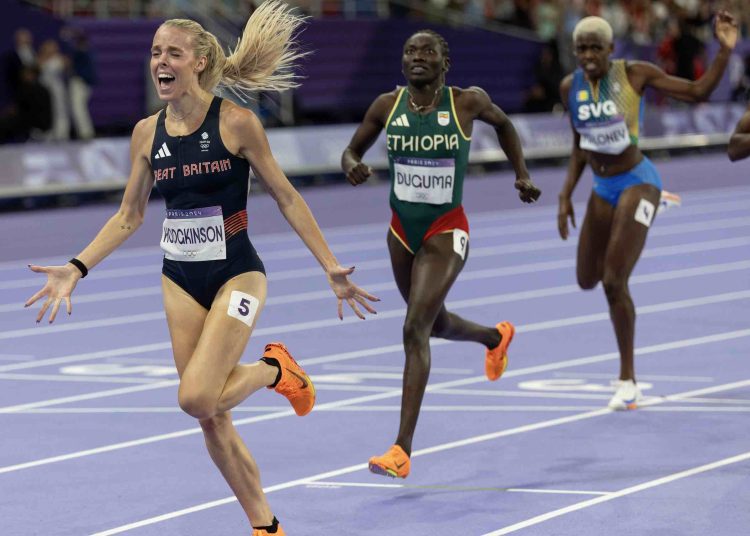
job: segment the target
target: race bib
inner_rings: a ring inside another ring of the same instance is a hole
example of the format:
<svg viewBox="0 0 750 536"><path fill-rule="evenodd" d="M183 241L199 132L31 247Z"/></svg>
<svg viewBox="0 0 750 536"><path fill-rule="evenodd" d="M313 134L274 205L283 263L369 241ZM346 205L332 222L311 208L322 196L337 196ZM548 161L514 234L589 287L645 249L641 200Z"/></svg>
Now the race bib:
<svg viewBox="0 0 750 536"><path fill-rule="evenodd" d="M394 162L394 191L398 200L416 203L423 203L437 205L451 203L453 199L453 191L455 180L455 162L453 158L439 159L434 159L410 157L395 157Z"/></svg>
<svg viewBox="0 0 750 536"><path fill-rule="evenodd" d="M623 119L619 119L599 125L587 127L582 127L578 129L580 136L580 148L589 151L605 154L620 154L628 148L630 144L630 137L627 125Z"/></svg>
<svg viewBox="0 0 750 536"><path fill-rule="evenodd" d="M641 199L637 208L634 215L634 219L645 226L650 227L654 217L656 213L656 208L653 203L645 199Z"/></svg>
<svg viewBox="0 0 750 536"><path fill-rule="evenodd" d="M462 260L465 260L467 250L468 246L469 237L468 233L460 229L453 229L453 241L454 251L460 256Z"/></svg>
<svg viewBox="0 0 750 536"><path fill-rule="evenodd" d="M226 241L223 216L221 206L183 210L168 209L164 220L161 247L165 254L165 258L171 260L192 262L218 260L226 259Z"/></svg>

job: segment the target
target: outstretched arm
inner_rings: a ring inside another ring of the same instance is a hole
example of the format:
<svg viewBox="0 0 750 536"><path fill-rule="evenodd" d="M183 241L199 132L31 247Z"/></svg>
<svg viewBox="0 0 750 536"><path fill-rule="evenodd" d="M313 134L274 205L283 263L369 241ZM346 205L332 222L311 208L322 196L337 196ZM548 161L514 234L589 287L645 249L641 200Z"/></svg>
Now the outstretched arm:
<svg viewBox="0 0 750 536"><path fill-rule="evenodd" d="M688 102L699 102L707 100L718 84L722 77L729 61L730 55L736 44L738 33L737 24L733 16L724 10L716 15L714 27L715 33L720 44L720 49L710 66L700 79L693 81L666 74L662 69L651 63L645 62L628 62L628 70L636 88L640 92L647 86L652 87L671 97Z"/></svg>
<svg viewBox="0 0 750 536"><path fill-rule="evenodd" d="M344 299L361 319L365 316L359 309L358 304L373 315L375 311L365 300L379 301L379 299L353 284L347 277L355 268L342 268L326 242L322 233L306 202L291 184L272 155L268 141L262 126L256 116L247 110L237 108L228 115L228 128L232 137L240 141L240 152L249 162L255 174L263 183L269 193L277 203L282 214L325 270L330 284L338 299L338 316L343 319L343 303Z"/></svg>
<svg viewBox="0 0 750 536"><path fill-rule="evenodd" d="M728 155L731 161L736 161L750 156L750 106L738 123L734 132L730 139L728 147Z"/></svg>
<svg viewBox="0 0 750 536"><path fill-rule="evenodd" d="M395 101L394 93L387 93L379 96L368 109L362 122L355 132L349 144L342 154L341 165L348 181L355 186L365 182L372 173L372 169L363 163L362 159L365 153L373 144L384 127L385 120Z"/></svg>
<svg viewBox="0 0 750 536"><path fill-rule="evenodd" d="M505 153L516 174L515 188L519 190L519 196L522 201L528 203L536 201L541 194L541 190L533 184L526 166L520 139L510 119L497 105L492 102L488 94L482 89L478 87L471 87L466 92L470 107L476 111L476 118L494 127L501 147Z"/></svg>
<svg viewBox="0 0 750 536"><path fill-rule="evenodd" d="M148 155L154 134L153 121L150 117L141 121L135 127L132 135L130 152L131 164L131 172L119 210L107 222L92 241L77 257L88 269L93 268L129 238L142 223L147 203L153 183L153 177L148 159ZM25 302L26 308L43 297L47 298L37 317L37 322L41 321L48 309L52 307L49 319L50 324L55 320L61 301L65 301L67 313L71 315L72 309L70 297L78 281L82 277L82 273L74 264L69 263L63 266L43 266L30 265L31 271L47 274L48 279L44 287Z"/></svg>

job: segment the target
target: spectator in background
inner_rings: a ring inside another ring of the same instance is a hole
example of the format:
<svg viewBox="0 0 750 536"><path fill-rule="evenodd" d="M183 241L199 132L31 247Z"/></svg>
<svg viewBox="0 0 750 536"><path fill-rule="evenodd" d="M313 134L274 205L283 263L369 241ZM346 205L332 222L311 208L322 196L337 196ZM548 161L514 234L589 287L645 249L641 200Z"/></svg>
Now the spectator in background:
<svg viewBox="0 0 750 536"><path fill-rule="evenodd" d="M562 9L561 0L542 0L536 5L534 17L537 35L545 42L549 42L555 39L559 33L562 21Z"/></svg>
<svg viewBox="0 0 750 536"><path fill-rule="evenodd" d="M60 52L59 44L54 39L48 39L41 44L37 58L40 71L40 81L48 90L52 99L52 127L46 136L47 139L57 141L69 139L70 122L65 76L67 60Z"/></svg>
<svg viewBox="0 0 750 536"><path fill-rule="evenodd" d="M677 34L674 39L674 47L676 63L675 68L675 76L691 80L695 80L698 78L696 68L705 47L703 42L695 36L690 25L684 20L679 21L679 29ZM703 69L697 69L701 73Z"/></svg>
<svg viewBox="0 0 750 536"><path fill-rule="evenodd" d="M68 87L72 118L77 137L83 140L94 138L94 129L89 110L89 101L91 94L91 89L97 82L96 66L91 52L88 46L88 40L85 34L79 31L75 33L73 40L73 48L71 54L72 71Z"/></svg>
<svg viewBox="0 0 750 536"><path fill-rule="evenodd" d="M559 84L563 77L562 69L559 62L557 51L553 44L548 44L543 47L541 51L539 60L535 68L535 82L529 90L525 101L523 111L525 113L535 113L550 112L554 110L555 106L560 103L559 94Z"/></svg>
<svg viewBox="0 0 750 536"><path fill-rule="evenodd" d="M21 142L28 140L36 132L43 132L49 130L52 124L51 98L49 92L39 81L39 70L35 65L21 67L19 78L13 103L7 112L0 117L0 143L16 141Z"/></svg>
<svg viewBox="0 0 750 536"><path fill-rule="evenodd" d="M35 52L33 48L33 37L30 31L25 28L19 28L14 35L14 48L8 52L5 60L6 78L10 91L11 97L14 97L21 81L22 72L25 67L29 67L35 65Z"/></svg>

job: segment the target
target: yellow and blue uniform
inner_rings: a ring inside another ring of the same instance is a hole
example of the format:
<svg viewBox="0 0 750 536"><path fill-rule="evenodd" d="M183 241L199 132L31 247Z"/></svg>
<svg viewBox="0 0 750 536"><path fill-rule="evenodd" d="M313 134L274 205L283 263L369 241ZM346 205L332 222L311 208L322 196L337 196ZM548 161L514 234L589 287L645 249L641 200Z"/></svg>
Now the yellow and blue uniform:
<svg viewBox="0 0 750 536"><path fill-rule="evenodd" d="M568 102L573 128L580 134L580 149L603 154L614 155L623 153L629 146L638 144L643 114L643 99L630 84L628 79L625 60L613 60L605 76L594 84L586 80L583 70L579 68L574 73ZM651 184L661 191L661 179L651 161L644 156L643 160L628 172L610 177L601 177L594 174L594 193L615 207L620 195L626 188L640 184Z"/></svg>

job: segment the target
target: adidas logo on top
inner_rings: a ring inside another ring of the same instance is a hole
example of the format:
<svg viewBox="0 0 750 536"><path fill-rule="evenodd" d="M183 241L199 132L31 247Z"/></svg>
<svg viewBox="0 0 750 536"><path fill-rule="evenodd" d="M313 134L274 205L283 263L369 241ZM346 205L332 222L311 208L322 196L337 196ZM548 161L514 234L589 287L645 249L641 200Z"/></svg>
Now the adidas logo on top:
<svg viewBox="0 0 750 536"><path fill-rule="evenodd" d="M405 113L403 114L402 114L397 118L391 122L391 126L398 126L409 127L410 125L408 121L408 119Z"/></svg>
<svg viewBox="0 0 750 536"><path fill-rule="evenodd" d="M166 157L171 156L171 154L166 144L166 142L164 142L158 152L154 155L154 159L158 159Z"/></svg>

